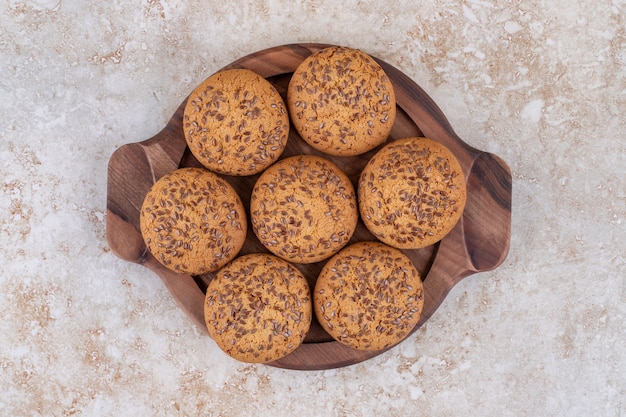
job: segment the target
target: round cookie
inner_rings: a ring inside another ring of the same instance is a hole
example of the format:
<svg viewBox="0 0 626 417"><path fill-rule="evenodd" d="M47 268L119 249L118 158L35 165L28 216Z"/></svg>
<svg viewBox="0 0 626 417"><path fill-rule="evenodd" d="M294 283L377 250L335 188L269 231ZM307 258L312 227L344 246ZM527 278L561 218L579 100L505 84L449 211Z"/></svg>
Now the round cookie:
<svg viewBox="0 0 626 417"><path fill-rule="evenodd" d="M424 298L422 282L419 273L409 258L399 250L380 243L363 241L350 245L331 258L322 269L317 280L313 294L313 303L315 315L323 328L336 340L355 349L368 350L375 350L387 348L403 340L417 324L423 308Z"/></svg>
<svg viewBox="0 0 626 417"><path fill-rule="evenodd" d="M242 176L256 174L277 160L286 146L289 130L289 117L283 100L275 88L265 79L252 71L244 69L234 69L220 71L208 78L191 93L185 106L183 118L183 130L189 148L198 161L208 169L222 174Z"/></svg>
<svg viewBox="0 0 626 417"><path fill-rule="evenodd" d="M320 261L329 257L347 244L355 230L358 219L357 201L353 186L349 179L335 164L321 157L309 155L300 155L287 158L277 162L265 171L258 179L252 191L250 206L250 213L252 228L259 240L268 250L286 260L299 263L311 263Z"/></svg>
<svg viewBox="0 0 626 417"><path fill-rule="evenodd" d="M376 153L366 165L361 174L358 185L359 210L365 226L379 239L386 244L403 249L415 249L425 247L436 243L452 230L462 215L466 200L466 183L462 169L457 159L447 147L433 140L425 138L406 138L391 142Z"/></svg>
<svg viewBox="0 0 626 417"><path fill-rule="evenodd" d="M381 66L371 57L360 50L338 46L324 49L309 56L299 65L293 74L288 87L287 103L293 125L303 139L316 149L332 155L353 156L369 151L385 142L391 131L396 115L396 101L393 86Z"/></svg>
<svg viewBox="0 0 626 417"><path fill-rule="evenodd" d="M224 180L214 173L201 168L181 168L161 177L151 188L144 199L140 212L140 230L148 249L160 263L173 271L195 275L217 270L234 258L242 247L246 237L247 225L245 209L236 191Z"/></svg>
<svg viewBox="0 0 626 417"><path fill-rule="evenodd" d="M265 363L280 359L295 350L302 342L309 329L312 317L312 304L308 283L300 271L288 262L269 254L251 254L239 257L221 269L209 284L206 293L204 309L205 321L210 335L222 350L232 357L244 362Z"/></svg>

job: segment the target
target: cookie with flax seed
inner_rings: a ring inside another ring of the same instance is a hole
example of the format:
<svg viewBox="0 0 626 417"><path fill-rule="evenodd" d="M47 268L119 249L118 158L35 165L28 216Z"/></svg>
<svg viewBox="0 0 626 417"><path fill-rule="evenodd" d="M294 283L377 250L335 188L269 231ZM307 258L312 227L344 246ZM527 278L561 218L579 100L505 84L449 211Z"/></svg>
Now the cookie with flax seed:
<svg viewBox="0 0 626 417"><path fill-rule="evenodd" d="M419 320L423 308L424 298L422 281L419 273L409 258L399 250L378 242L361 241L344 248L326 263L319 275L313 293L314 312L321 326L337 341L353 348L363 350L377 350L387 348L398 343L408 336Z"/></svg>
<svg viewBox="0 0 626 417"><path fill-rule="evenodd" d="M239 257L222 268L210 282L206 292L204 308L205 320L209 334L222 350L237 360L254 363L264 363L277 360L294 351L303 341L310 327L312 316L312 306L309 286L306 279L298 269L289 263L273 255L257 253Z"/></svg>
<svg viewBox="0 0 626 417"><path fill-rule="evenodd" d="M288 261L299 263L313 263L328 258L348 243L357 226L358 214L356 195L352 184L344 172L332 162L324 158L311 155L299 155L280 160L263 172L254 185L250 203L250 218L253 231L263 245L272 253Z"/></svg>
<svg viewBox="0 0 626 417"><path fill-rule="evenodd" d="M351 156L362 154L384 143L390 134L396 115L396 103L393 85L381 66L369 55L357 49L338 46L333 46L317 52L306 58L297 68L292 76L288 87L287 104L293 125L303 139L313 147L330 155Z"/></svg>
<svg viewBox="0 0 626 417"><path fill-rule="evenodd" d="M203 166L217 173L240 176L252 175L260 172L278 159L286 146L289 132L289 118L283 99L271 83L253 71L245 69L222 70L211 76L194 89L186 103L183 116L183 130L190 151Z"/></svg>
<svg viewBox="0 0 626 417"><path fill-rule="evenodd" d="M216 174L202 168L180 168L160 178L151 188L144 199L140 212L140 230L149 251L161 264L176 272L198 275L219 269L235 257L242 247L246 237L247 229L246 213L242 202L234 188L227 182Z"/></svg>
<svg viewBox="0 0 626 417"><path fill-rule="evenodd" d="M389 245L403 249L418 249L434 244L448 234L458 222L463 212L467 198L465 177L462 168L453 153L441 143L431 139L414 137L396 140L391 142L377 152L368 162L362 171L358 184L359 211L364 224L376 238Z"/></svg>

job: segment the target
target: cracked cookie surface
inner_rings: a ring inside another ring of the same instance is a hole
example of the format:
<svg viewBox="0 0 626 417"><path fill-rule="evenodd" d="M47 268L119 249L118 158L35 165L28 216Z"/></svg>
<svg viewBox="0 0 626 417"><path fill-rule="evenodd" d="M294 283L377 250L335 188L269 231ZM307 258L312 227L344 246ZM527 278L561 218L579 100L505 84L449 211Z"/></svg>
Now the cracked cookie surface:
<svg viewBox="0 0 626 417"><path fill-rule="evenodd" d="M389 143L373 156L362 171L358 184L359 209L363 222L376 238L389 245L403 249L418 249L436 243L452 230L462 215L466 201L466 182L461 166L452 152L442 144L431 139L423 138L404 138Z"/></svg>
<svg viewBox="0 0 626 417"><path fill-rule="evenodd" d="M287 103L291 119L295 128L303 139L316 149L332 155L353 156L369 151L385 142L391 131L396 116L396 101L392 84L382 68L373 58L358 49L337 46L324 49L310 56L301 63L293 74L288 87Z"/></svg>
<svg viewBox="0 0 626 417"><path fill-rule="evenodd" d="M202 168L180 168L162 177L151 188L144 199L140 212L140 230L149 251L159 262L173 271L195 275L217 270L235 257L242 247L246 237L247 229L246 213L242 202L234 188L216 174Z"/></svg>
<svg viewBox="0 0 626 417"><path fill-rule="evenodd" d="M368 350L375 350L387 348L403 340L417 323L422 311L424 299L422 282L418 271L408 257L399 250L377 242L362 241L351 245L342 250L330 259L319 274L313 293L314 312L322 327L336 340L355 349Z"/></svg>
<svg viewBox="0 0 626 417"><path fill-rule="evenodd" d="M356 195L352 184L347 176L335 164L324 158L311 155L301 155L287 158L279 161L266 170L258 179L253 189L250 204L250 212L251 224L254 232L264 246L274 254L289 261L300 263L311 263L320 261L329 257L348 243L357 226L358 214Z"/></svg>
<svg viewBox="0 0 626 417"><path fill-rule="evenodd" d="M199 162L208 169L222 174L242 176L259 173L279 158L287 144L289 129L289 118L283 99L271 83L253 71L242 69L223 70L208 78L195 89L189 97L184 110L183 121L184 135L190 150Z"/></svg>
<svg viewBox="0 0 626 417"><path fill-rule="evenodd" d="M206 324L210 335L222 350L232 357L245 362L264 363L280 359L293 351L301 344L309 329L312 317L312 305L309 287L305 277L295 266L273 255L257 253L239 257L221 269L209 284L206 292L204 310Z"/></svg>

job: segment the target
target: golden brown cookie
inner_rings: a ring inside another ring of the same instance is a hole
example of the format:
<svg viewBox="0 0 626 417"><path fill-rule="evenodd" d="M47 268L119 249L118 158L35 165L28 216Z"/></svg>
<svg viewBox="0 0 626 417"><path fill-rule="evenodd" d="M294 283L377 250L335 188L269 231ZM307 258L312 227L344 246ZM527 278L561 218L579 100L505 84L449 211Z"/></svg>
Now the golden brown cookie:
<svg viewBox="0 0 626 417"><path fill-rule="evenodd" d="M336 340L355 349L368 350L375 350L387 348L403 340L418 322L422 311L424 299L422 282L419 273L409 258L399 250L380 243L363 241L353 244L342 250L328 261L320 273L313 294L313 303L315 315L323 328Z"/></svg>
<svg viewBox="0 0 626 417"><path fill-rule="evenodd" d="M391 142L375 154L362 171L358 185L359 210L365 225L376 237L386 244L403 249L413 249L425 247L435 243L451 231L462 215L466 200L466 184L464 174L458 160L447 147L433 140L424 138L406 138Z"/></svg>
<svg viewBox="0 0 626 417"><path fill-rule="evenodd" d="M202 168L181 168L164 176L155 183L146 195L140 211L140 230L148 249L159 262L173 271L195 275L217 270L235 257L243 245L247 230L247 225L245 209L236 191L224 180L217 175Z"/></svg>
<svg viewBox="0 0 626 417"><path fill-rule="evenodd" d="M329 257L347 244L355 230L358 219L357 201L354 189L349 179L335 164L321 157L309 155L301 155L287 158L277 162L265 171L258 179L252 191L250 206L250 214L253 231L264 246L273 253L289 261L300 263L313 263Z"/></svg>
<svg viewBox="0 0 626 417"><path fill-rule="evenodd" d="M312 317L312 305L308 283L300 271L288 262L269 254L251 254L239 257L221 269L209 284L206 293L204 310L207 327L210 335L222 350L232 357L244 362L265 363L280 359L295 350L302 342L309 329Z"/></svg>
<svg viewBox="0 0 626 417"><path fill-rule="evenodd" d="M305 141L315 148L332 155L353 156L366 152L385 142L391 131L396 115L396 102L393 86L381 66L371 57L360 50L337 46L324 49L308 57L298 66L291 79L288 88L287 104L294 127Z"/></svg>
<svg viewBox="0 0 626 417"><path fill-rule="evenodd" d="M184 110L183 121L184 134L191 152L202 165L211 170L222 174L244 176L260 172L279 158L287 143L289 128L289 119L284 102L275 88L265 79L252 71L244 69L234 69L219 72L208 78L195 89L189 97Z"/></svg>

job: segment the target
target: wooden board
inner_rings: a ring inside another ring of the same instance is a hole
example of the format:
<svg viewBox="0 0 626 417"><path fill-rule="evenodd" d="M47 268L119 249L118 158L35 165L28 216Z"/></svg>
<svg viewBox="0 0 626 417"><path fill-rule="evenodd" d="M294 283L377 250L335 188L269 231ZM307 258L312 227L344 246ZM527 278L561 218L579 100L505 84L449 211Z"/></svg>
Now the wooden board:
<svg viewBox="0 0 626 417"><path fill-rule="evenodd" d="M412 136L426 136L441 142L452 150L459 160L467 178L468 198L463 216L452 232L437 244L425 249L404 251L421 271L425 289L424 311L414 331L427 321L443 301L452 287L462 279L474 273L493 269L502 263L508 252L510 240L512 183L510 171L505 162L495 155L480 151L468 145L455 134L445 116L429 96L413 81L391 65L378 60L392 81L397 99L397 117L389 140ZM148 252L139 231L139 211L145 195L153 183L163 175L179 167L200 166L187 148L182 129L183 102L163 130L150 139L125 145L116 150L110 158L108 170L107 221L107 238L112 251L122 259L144 265L160 276L179 305L196 325L206 333L203 315L204 291L213 274L194 277L171 272L159 264ZM359 351L334 342L315 320L302 346L290 355L269 365L293 369L327 369L358 363L378 355L383 351ZM224 68L245 68L255 71L272 82L285 99L291 73L308 55L330 45L314 44L293 44L267 49L239 59ZM357 157L334 157L323 154L308 146L292 128L287 147L281 158L298 154L316 154L330 159L344 170L355 186L361 170L377 149ZM252 188L259 175L247 177L225 177L238 191L245 205L249 203ZM249 227L247 239L240 254L266 252ZM313 286L323 261L315 264L297 264ZM374 239L360 221L351 242Z"/></svg>

